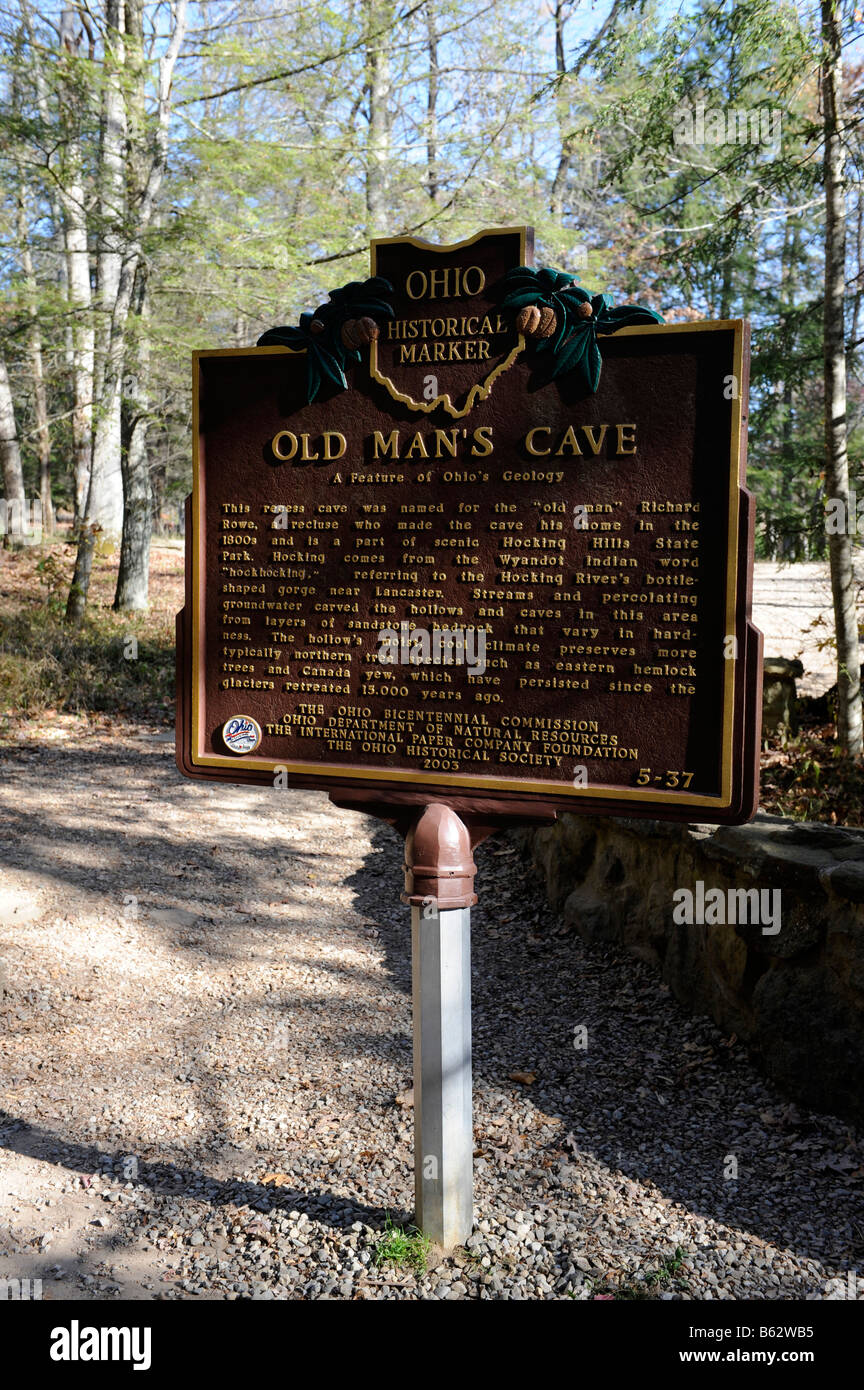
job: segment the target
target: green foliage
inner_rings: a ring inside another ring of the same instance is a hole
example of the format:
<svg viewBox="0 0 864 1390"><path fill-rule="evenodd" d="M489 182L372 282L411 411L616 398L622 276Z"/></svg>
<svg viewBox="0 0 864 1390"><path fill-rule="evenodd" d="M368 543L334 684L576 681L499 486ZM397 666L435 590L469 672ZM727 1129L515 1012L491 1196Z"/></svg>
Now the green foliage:
<svg viewBox="0 0 864 1390"><path fill-rule="evenodd" d="M661 306L667 320L743 316L752 321L749 482L757 496L757 549L762 555L792 560L821 558L825 555L821 368L823 216L818 64L820 55L818 16L773 0L704 0L670 17L666 8L624 0L592 58L597 67L592 81L577 68L558 84L560 93L571 93L572 140L598 144L604 156L607 235L616 249L608 271L611 283ZM862 384L856 356L850 351L850 458L854 471L864 456L861 410ZM849 136L850 212L860 200L860 96L850 89ZM848 320L855 329L861 295L857 246L849 276Z"/></svg>
<svg viewBox="0 0 864 1390"><path fill-rule="evenodd" d="M548 337L535 340L530 349L533 356L539 357L547 379L552 380L566 373L575 373L577 380L590 392L596 392L600 378L602 360L597 341L597 332L610 334L631 325L663 322L661 316L652 310L634 305L613 307L607 295L591 296L568 274L547 269L536 270L522 266L506 273L501 287L507 291L501 302L503 308L514 313L530 305L552 308L556 316L556 330Z"/></svg>
<svg viewBox="0 0 864 1390"><path fill-rule="evenodd" d="M833 707L836 702L833 691L817 703L823 707L820 722L811 723L796 736L785 740L779 735L769 740L762 762L761 803L763 810L796 820L855 826L861 826L864 806L864 768L860 762L844 756L834 742Z"/></svg>
<svg viewBox="0 0 864 1390"><path fill-rule="evenodd" d="M375 1251L374 1259L376 1267L380 1268L387 1264L394 1264L410 1268L417 1278L426 1273L429 1253L431 1249L431 1241L414 1227L396 1225L388 1213L385 1219L385 1231Z"/></svg>
<svg viewBox="0 0 864 1390"><path fill-rule="evenodd" d="M105 712L152 721L163 721L173 699L174 653L168 645L140 638L137 660L124 659L124 649L130 634L130 625L103 613L88 616L81 628L70 629L59 615L44 609L43 614L19 615L11 619L0 615L0 707L9 717L37 716L49 708L77 714Z"/></svg>
<svg viewBox="0 0 864 1390"><path fill-rule="evenodd" d="M347 389L346 369L350 363L361 361L361 351L345 346L340 331L348 319L364 317L387 321L395 316L387 297L392 293L392 285L381 277L372 277L363 282L355 281L331 291L328 303L319 306L315 311L301 314L299 327L287 326L270 329L258 339L258 346L283 345L307 352L307 401L313 403L322 387L339 391Z"/></svg>

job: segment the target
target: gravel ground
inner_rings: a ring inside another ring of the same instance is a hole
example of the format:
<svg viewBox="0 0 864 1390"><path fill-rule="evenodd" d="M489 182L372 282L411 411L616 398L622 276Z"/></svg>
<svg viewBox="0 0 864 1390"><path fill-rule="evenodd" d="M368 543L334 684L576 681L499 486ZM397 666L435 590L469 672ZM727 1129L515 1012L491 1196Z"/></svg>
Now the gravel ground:
<svg viewBox="0 0 864 1390"><path fill-rule="evenodd" d="M386 1220L409 1221L413 1198L408 910L399 904L401 845L394 832L364 817L333 809L323 794L197 785L177 776L170 734L87 727L69 716L35 739L3 750L4 784L0 793L0 999L5 1034L0 1121L0 1278L42 1278L44 1295L56 1299L534 1299L607 1297L814 1299L864 1296L864 1280L847 1277L864 1266L864 1140L842 1122L791 1106L757 1073L742 1046L704 1020L687 1018L647 965L618 953L589 949L551 913L513 841L498 836L478 850L480 904L474 912L474 986L476 1229L465 1250L445 1259L432 1251L425 1271L375 1262Z"/></svg>

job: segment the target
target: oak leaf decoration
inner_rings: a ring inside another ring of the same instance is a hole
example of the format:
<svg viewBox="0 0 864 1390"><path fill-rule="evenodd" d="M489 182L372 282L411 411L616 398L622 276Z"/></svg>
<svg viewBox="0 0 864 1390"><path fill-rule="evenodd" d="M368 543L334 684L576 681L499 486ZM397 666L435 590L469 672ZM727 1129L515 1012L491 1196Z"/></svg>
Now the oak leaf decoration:
<svg viewBox="0 0 864 1390"><path fill-rule="evenodd" d="M286 346L307 352L307 403L311 404L325 385L341 390L347 389L346 367L361 360L361 347L379 337L378 319L389 320L395 316L388 298L394 292L391 283L382 277L372 277L364 281L353 281L329 293L329 302L319 306L314 312L301 314L299 325L271 328L258 338L257 346Z"/></svg>
<svg viewBox="0 0 864 1390"><path fill-rule="evenodd" d="M550 380L575 372L590 392L597 392L603 360L597 341L598 334L609 334L633 325L663 323L663 317L655 311L640 305L613 306L611 298L604 294L591 296L572 275L554 270L520 266L505 273L500 284L502 308L515 314L515 326L530 340L532 353L541 359L538 365L546 365L546 377Z"/></svg>

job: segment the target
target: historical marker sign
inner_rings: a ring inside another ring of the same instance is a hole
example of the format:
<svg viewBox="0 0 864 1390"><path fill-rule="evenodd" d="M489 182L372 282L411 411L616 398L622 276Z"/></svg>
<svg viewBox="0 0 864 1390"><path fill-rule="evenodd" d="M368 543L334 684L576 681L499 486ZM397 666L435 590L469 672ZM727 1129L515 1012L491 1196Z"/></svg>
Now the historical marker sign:
<svg viewBox="0 0 864 1390"><path fill-rule="evenodd" d="M747 324L741 321L639 326L596 336L603 369L595 392L576 368L550 378L546 355L517 330L517 316L502 306L502 278L531 259L530 235L519 228L488 232L449 248L400 237L372 243L372 273L390 283L392 311L340 390L319 379L311 405L308 352L281 346L196 353L194 486L187 543L187 604L179 624L178 763L189 776L458 800L459 805L505 803L721 823L747 820L756 807L761 648L750 618L753 513L744 478L748 351Z"/></svg>

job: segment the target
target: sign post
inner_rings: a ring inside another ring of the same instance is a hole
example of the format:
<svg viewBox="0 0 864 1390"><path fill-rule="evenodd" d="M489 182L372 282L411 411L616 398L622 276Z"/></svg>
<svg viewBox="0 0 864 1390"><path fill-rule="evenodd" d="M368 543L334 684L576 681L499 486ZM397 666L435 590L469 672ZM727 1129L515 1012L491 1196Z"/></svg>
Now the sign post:
<svg viewBox="0 0 864 1390"><path fill-rule="evenodd" d="M425 919L416 905L411 909L415 1125L415 1223L431 1240L446 1250L465 1243L473 1227L473 1149L471 1035L470 908L435 910Z"/></svg>
<svg viewBox="0 0 864 1390"><path fill-rule="evenodd" d="M468 829L451 809L439 803L430 803L406 837L406 889L402 899L411 905L415 1144L415 1222L434 1242L447 1250L466 1241L471 1232L473 1219L473 1151L471 1035L471 905L477 900L472 888L475 870Z"/></svg>
<svg viewBox="0 0 864 1390"><path fill-rule="evenodd" d="M270 330L256 348L196 353L194 365L194 485L187 518L187 604L178 619L178 766L191 778L326 789L336 805L383 817L406 835L406 901L411 904L414 963L417 1221L445 1247L465 1239L471 1223L470 940L474 844L504 824L547 823L561 811L721 823L747 821L757 804L762 639L750 621L754 502L744 486L749 329L740 320L664 325L651 310L612 304L559 272L534 269L531 233L519 227L483 232L455 246L436 247L407 236L374 242L370 280L345 286L296 326Z"/></svg>

